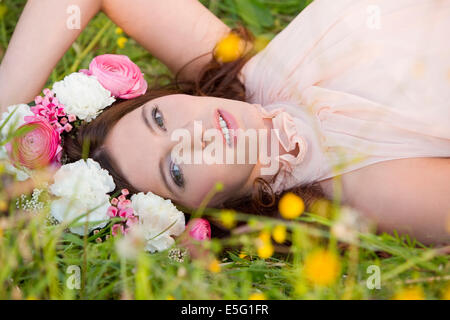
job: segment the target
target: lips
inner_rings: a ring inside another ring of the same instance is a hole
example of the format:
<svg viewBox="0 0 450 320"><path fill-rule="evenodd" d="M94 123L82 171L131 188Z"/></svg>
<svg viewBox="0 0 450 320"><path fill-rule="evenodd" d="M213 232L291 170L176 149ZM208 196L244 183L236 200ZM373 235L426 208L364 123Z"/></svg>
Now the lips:
<svg viewBox="0 0 450 320"><path fill-rule="evenodd" d="M236 142L237 136L237 130L239 127L236 120L233 115L226 111L218 109L216 113L216 125L217 129L221 131L224 141L228 146L232 146Z"/></svg>

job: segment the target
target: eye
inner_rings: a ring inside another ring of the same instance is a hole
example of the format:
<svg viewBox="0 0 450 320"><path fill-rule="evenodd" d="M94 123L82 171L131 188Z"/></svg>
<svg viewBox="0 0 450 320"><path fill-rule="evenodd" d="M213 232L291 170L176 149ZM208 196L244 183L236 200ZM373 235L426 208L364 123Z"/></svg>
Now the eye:
<svg viewBox="0 0 450 320"><path fill-rule="evenodd" d="M183 174L179 166L176 164L172 162L171 161L170 169L170 173L173 180L175 184L181 188L185 187L184 186L184 179Z"/></svg>
<svg viewBox="0 0 450 320"><path fill-rule="evenodd" d="M164 119L162 114L157 106L152 110L152 116L155 122L162 130L166 131L166 129L164 123Z"/></svg>

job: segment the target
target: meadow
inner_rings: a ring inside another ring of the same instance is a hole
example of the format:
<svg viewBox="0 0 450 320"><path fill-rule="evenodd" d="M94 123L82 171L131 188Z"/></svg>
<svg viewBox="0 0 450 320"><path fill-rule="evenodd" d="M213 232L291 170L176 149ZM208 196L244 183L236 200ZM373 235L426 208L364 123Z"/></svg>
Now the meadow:
<svg viewBox="0 0 450 320"><path fill-rule="evenodd" d="M215 238L202 244L203 258L190 257L178 246L171 250L152 254L140 252L131 257L116 249L117 238L95 233L84 238L63 231L65 226L50 224L47 219L48 209L25 210L21 204L34 199L30 193L20 198L12 198L5 188L14 183L5 171L4 163L0 165L0 299L432 299L450 299L450 256L444 249L424 245L405 236L382 234L375 234L371 228L355 221L352 211L340 205L338 197L333 201L319 200L306 212L301 209L301 199L293 197L285 200L285 208L279 207L283 219L255 216L237 212L202 209L200 213L230 229L232 236L219 239ZM143 71L149 84L164 84L173 77L168 69L119 29L105 15L100 14L93 20L55 68L48 81L50 84L77 70L88 67L89 62L97 55L111 53L128 55ZM255 34L258 45L262 46L285 27L311 0L203 0L200 1L232 28L240 21ZM1 0L0 5L0 59L2 58L26 0ZM236 226L238 221L245 222L245 226Z"/></svg>

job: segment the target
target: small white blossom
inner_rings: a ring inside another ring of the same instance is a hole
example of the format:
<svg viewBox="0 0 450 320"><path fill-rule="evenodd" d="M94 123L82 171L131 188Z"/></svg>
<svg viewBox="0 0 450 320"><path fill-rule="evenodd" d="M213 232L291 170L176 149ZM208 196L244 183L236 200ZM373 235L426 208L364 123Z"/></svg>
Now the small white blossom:
<svg viewBox="0 0 450 320"><path fill-rule="evenodd" d="M61 81L54 83L53 87L53 91L60 102L64 104L66 113L75 115L80 119L89 122L96 118L101 112L105 108L111 105L115 100L110 91L104 88L94 76L89 76L79 72L77 73L73 73L67 76Z"/></svg>
<svg viewBox="0 0 450 320"><path fill-rule="evenodd" d="M139 223L143 228L146 244L145 249L150 252L161 251L165 250L172 246L175 242L173 236L179 236L185 229L185 219L184 214L175 207L170 200L166 200L150 192L146 194L141 192L132 196L131 199L134 213L139 219Z"/></svg>
<svg viewBox="0 0 450 320"><path fill-rule="evenodd" d="M87 221L94 222L100 222L94 225L90 224L87 232L89 232L96 228L103 228L107 223L108 218L107 210L110 205L108 193L113 191L115 187L113 180L107 171L101 168L99 164L91 159L87 159L64 165L57 171L54 177L54 182L49 189L50 193L58 197L51 205L51 216L59 222L65 221L69 222L89 212L89 214L78 220L76 224L82 223ZM71 227L70 231L80 235L84 235L84 225Z"/></svg>
<svg viewBox="0 0 450 320"><path fill-rule="evenodd" d="M17 199L16 204L17 209L21 209L29 212L36 213L44 209L46 203L40 200L40 197L44 189L39 189L35 188L32 194L31 199L27 199L26 195L23 194Z"/></svg>

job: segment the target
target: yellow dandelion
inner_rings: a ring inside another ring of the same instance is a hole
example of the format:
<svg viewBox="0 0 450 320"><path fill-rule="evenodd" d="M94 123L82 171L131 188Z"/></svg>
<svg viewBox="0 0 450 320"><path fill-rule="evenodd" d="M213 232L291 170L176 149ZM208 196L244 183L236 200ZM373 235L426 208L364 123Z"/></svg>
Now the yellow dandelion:
<svg viewBox="0 0 450 320"><path fill-rule="evenodd" d="M289 192L284 195L281 199L279 203L279 210L282 217L286 219L294 219L300 216L303 212L305 208L305 206L303 200L298 196L293 193Z"/></svg>
<svg viewBox="0 0 450 320"><path fill-rule="evenodd" d="M280 244L285 242L286 238L286 227L283 225L278 225L273 229L272 234L272 236L275 241Z"/></svg>
<svg viewBox="0 0 450 320"><path fill-rule="evenodd" d="M395 300L424 300L425 298L423 290L421 287L415 286L417 287L411 287L403 289L398 292L394 295L392 299Z"/></svg>
<svg viewBox="0 0 450 320"><path fill-rule="evenodd" d="M240 252L239 254L239 258L243 259L247 257L248 255L244 252Z"/></svg>
<svg viewBox="0 0 450 320"><path fill-rule="evenodd" d="M219 261L216 259L215 259L211 261L208 267L209 271L213 273L217 273L220 272L221 268Z"/></svg>
<svg viewBox="0 0 450 320"><path fill-rule="evenodd" d="M262 230L258 236L258 239L262 242L266 243L269 242L270 244L271 235L269 231L265 230L263 230L263 232Z"/></svg>
<svg viewBox="0 0 450 320"><path fill-rule="evenodd" d="M125 46L125 45L128 41L129 40L125 37L119 37L117 40L117 44L119 48L123 49Z"/></svg>
<svg viewBox="0 0 450 320"><path fill-rule="evenodd" d="M115 32L118 36L119 35L123 34L123 30L119 27L118 26L115 30Z"/></svg>
<svg viewBox="0 0 450 320"><path fill-rule="evenodd" d="M225 63L234 61L240 58L244 51L245 45L244 40L240 38L236 33L230 33L222 39L216 46L214 51L214 55L217 61Z"/></svg>
<svg viewBox="0 0 450 320"><path fill-rule="evenodd" d="M450 285L449 283L445 289L444 289L441 299L444 300L450 300Z"/></svg>
<svg viewBox="0 0 450 320"><path fill-rule="evenodd" d="M267 259L271 257L272 256L274 252L274 248L272 244L269 242L263 242L262 244L258 245L257 252L258 256L263 259Z"/></svg>
<svg viewBox="0 0 450 320"><path fill-rule="evenodd" d="M248 300L267 300L266 295L265 297L264 293L259 292L255 292L255 293L250 294Z"/></svg>
<svg viewBox="0 0 450 320"><path fill-rule="evenodd" d="M224 226L229 229L233 228L236 224L236 212L232 210L222 210L220 214L220 220L223 226Z"/></svg>
<svg viewBox="0 0 450 320"><path fill-rule="evenodd" d="M319 249L314 251L307 256L305 260L303 271L306 278L312 283L321 286L325 286L333 284L337 279L340 273L340 262L336 254L328 250L323 249Z"/></svg>
<svg viewBox="0 0 450 320"><path fill-rule="evenodd" d="M172 295L168 295L166 299L167 300L175 300L175 297Z"/></svg>

